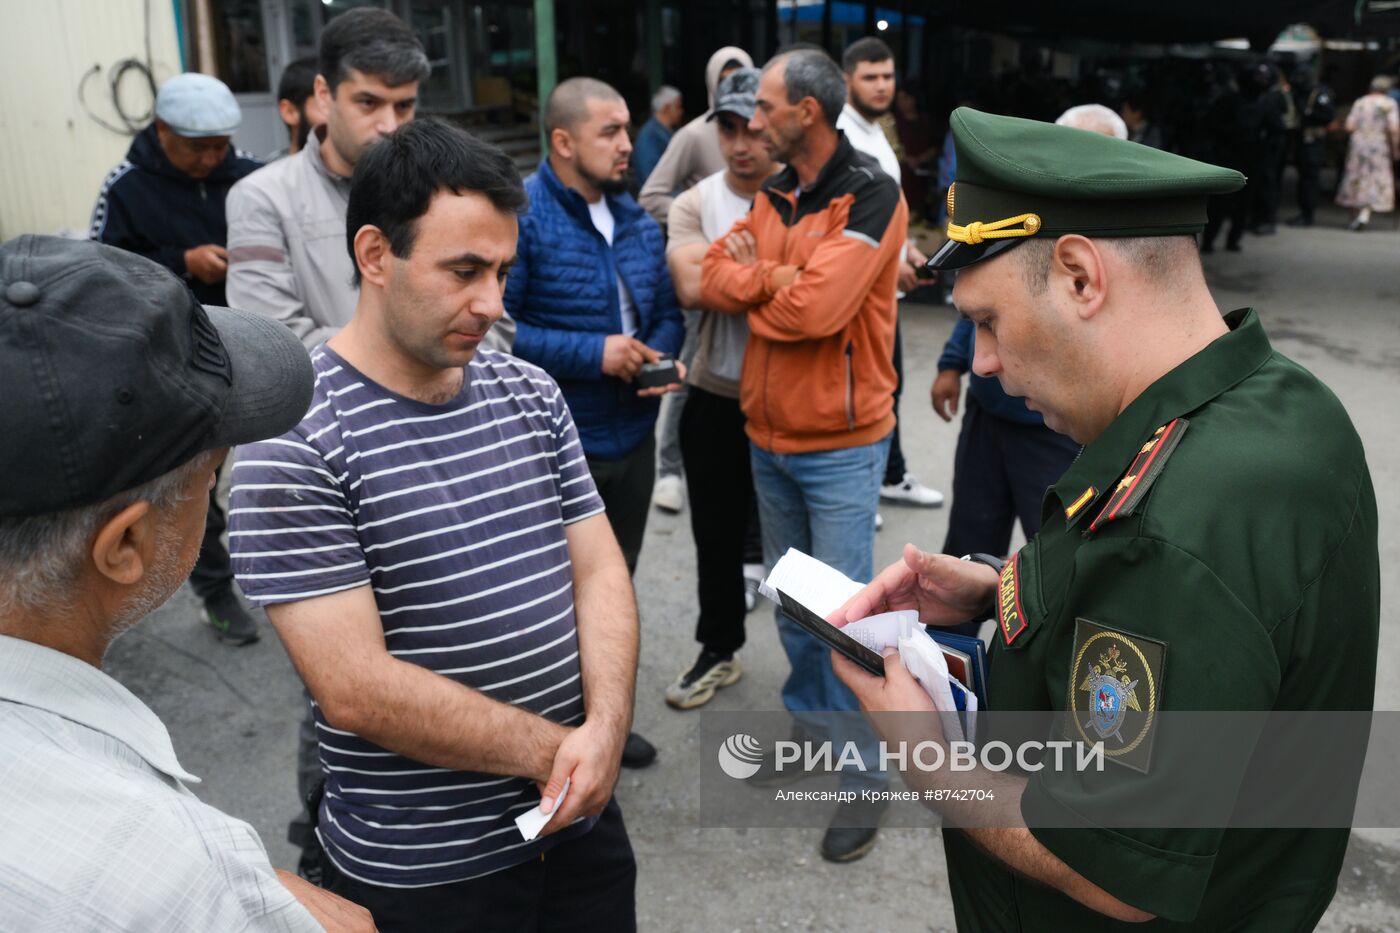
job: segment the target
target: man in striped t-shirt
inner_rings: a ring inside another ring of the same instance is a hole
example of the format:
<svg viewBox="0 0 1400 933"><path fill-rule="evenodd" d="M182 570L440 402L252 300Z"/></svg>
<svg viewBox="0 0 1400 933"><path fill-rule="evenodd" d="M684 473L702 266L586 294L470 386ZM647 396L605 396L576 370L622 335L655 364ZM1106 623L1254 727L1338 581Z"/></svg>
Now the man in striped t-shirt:
<svg viewBox="0 0 1400 933"><path fill-rule="evenodd" d="M318 815L328 888L370 908L381 930L531 930L569 919L570 929L633 930L635 861L612 793L631 716L639 631L629 575L590 476L572 419L555 382L537 367L477 345L502 312L502 288L514 255L523 188L507 155L442 122L411 122L364 154L351 186L347 229L361 287L355 317L335 338L312 352L318 380L312 404L300 426L280 438L241 449L234 470L231 543L238 580L249 597L264 606L314 699L326 790ZM538 840L524 840L514 818L540 803L553 816Z"/></svg>

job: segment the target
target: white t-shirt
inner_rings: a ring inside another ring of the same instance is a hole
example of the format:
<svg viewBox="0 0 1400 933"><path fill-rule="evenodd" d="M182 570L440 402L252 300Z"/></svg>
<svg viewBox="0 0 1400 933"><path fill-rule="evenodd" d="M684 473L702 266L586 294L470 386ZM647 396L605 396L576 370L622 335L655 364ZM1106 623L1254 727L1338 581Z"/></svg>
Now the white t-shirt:
<svg viewBox="0 0 1400 933"><path fill-rule="evenodd" d="M844 106L836 125L837 129L843 131L854 148L876 159L885 173L891 176L897 184L901 183L901 168L897 157L882 127L877 123L866 119L848 101ZM908 253L908 242L901 250L901 262L906 261ZM897 290L896 298L904 298L904 293Z"/></svg>
<svg viewBox="0 0 1400 933"><path fill-rule="evenodd" d="M901 183L901 168L897 157L882 127L877 123L866 119L848 102L843 108L836 125L838 129L844 131L853 147L875 158L879 163L882 169L898 183Z"/></svg>
<svg viewBox="0 0 1400 933"><path fill-rule="evenodd" d="M622 327L622 332L628 336L634 336L638 329L638 318L635 305L619 273L616 278ZM605 197L600 197L597 202L589 203L589 212L595 228L601 233L607 243L612 246L615 228L615 221Z"/></svg>

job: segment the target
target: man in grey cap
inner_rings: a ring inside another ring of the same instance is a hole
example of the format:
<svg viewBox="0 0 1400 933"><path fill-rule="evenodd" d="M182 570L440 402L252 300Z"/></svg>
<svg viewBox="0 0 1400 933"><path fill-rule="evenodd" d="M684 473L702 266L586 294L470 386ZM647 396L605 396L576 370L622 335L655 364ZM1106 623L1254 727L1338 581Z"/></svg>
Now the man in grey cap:
<svg viewBox="0 0 1400 933"><path fill-rule="evenodd" d="M304 931L374 929L366 911L272 868L252 827L200 802L186 786L198 782L177 761L167 730L151 710L99 667L110 642L168 599L190 570L201 538L206 494L229 447L279 434L297 423L310 401L313 378L310 363L292 333L261 316L200 304L175 278L150 261L94 243L28 235L0 246L0 437L0 631L0 793L9 805L0 810L0 930L215 930Z"/></svg>
<svg viewBox="0 0 1400 933"><path fill-rule="evenodd" d="M701 266L708 248L748 212L765 179L779 168L764 145L762 133L747 127L755 110L760 71L742 67L720 80L710 117L727 169L704 178L674 199L669 212L667 258L677 296L688 315L697 314L696 348L689 363L687 397L679 421L678 441L691 503L691 526L696 546L699 617L695 631L700 655L666 690L666 702L676 709L692 709L710 701L718 689L738 682L743 670L735 654L745 641L746 570L761 579L763 562L744 416L739 403L739 381L749 331L745 317L706 310L700 298Z"/></svg>
<svg viewBox="0 0 1400 933"><path fill-rule="evenodd" d="M225 199L235 183L260 167L260 163L230 148L230 138L241 122L240 108L229 88L215 77L188 72L165 81L157 94L154 123L135 137L124 162L111 171L102 185L92 216L89 238L145 256L181 277L202 303L224 306L227 265ZM247 645L259 639L255 621L235 594L228 552L220 538L226 525L223 511L211 493L204 542L191 579L207 619L222 642L235 645Z"/></svg>

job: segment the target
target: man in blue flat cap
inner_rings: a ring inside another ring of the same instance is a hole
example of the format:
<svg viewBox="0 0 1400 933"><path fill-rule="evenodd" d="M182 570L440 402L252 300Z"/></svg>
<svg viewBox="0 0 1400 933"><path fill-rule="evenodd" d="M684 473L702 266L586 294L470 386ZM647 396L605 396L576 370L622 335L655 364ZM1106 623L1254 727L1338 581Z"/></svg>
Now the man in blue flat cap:
<svg viewBox="0 0 1400 933"><path fill-rule="evenodd" d="M202 304L224 307L227 268L225 200L234 183L259 168L261 163L231 148L230 139L242 120L239 106L226 84L208 75L187 72L167 80L156 95L154 123L135 137L125 160L108 174L97 197L89 233L90 239L140 254L179 275ZM259 639L256 623L235 594L228 552L220 539L226 523L222 510L211 494L204 546L190 580L220 641L234 645L247 645Z"/></svg>
<svg viewBox="0 0 1400 933"><path fill-rule="evenodd" d="M187 72L165 81L157 93L154 122L135 137L124 161L106 175L91 218L89 238L147 256L183 278L203 304L225 305L224 282L227 273L225 199L232 185L262 164L230 146L231 137L241 123L240 107L226 84L208 75Z"/></svg>

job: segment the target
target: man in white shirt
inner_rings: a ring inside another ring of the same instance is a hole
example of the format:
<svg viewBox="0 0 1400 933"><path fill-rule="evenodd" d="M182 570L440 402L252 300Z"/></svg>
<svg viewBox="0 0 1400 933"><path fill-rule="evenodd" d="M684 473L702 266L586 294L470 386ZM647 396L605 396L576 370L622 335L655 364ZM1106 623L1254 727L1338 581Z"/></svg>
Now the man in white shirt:
<svg viewBox="0 0 1400 933"><path fill-rule="evenodd" d="M23 338L0 340L0 437L0 634L0 873L0 931L262 931L373 930L368 911L273 868L253 828L199 801L186 785L199 782L177 761L166 727L144 703L100 669L109 643L167 600L190 573L202 540L209 491L228 447L281 433L298 421L312 394L311 364L290 329L259 315L199 305L183 283L147 258L94 242L25 236L0 245L0 332Z"/></svg>
<svg viewBox="0 0 1400 933"><path fill-rule="evenodd" d="M900 163L879 120L891 109L896 89L894 57L888 45L878 38L866 37L851 44L843 54L842 63L848 90L847 102L836 124L855 148L875 158L883 170L898 183L901 179ZM899 426L896 420L880 495L886 501L925 507L939 507L945 499L941 492L925 486L907 469L900 441ZM901 298L919 285L916 272L928 259L906 235L907 245L899 271L897 297ZM896 324L894 363L896 372L895 411L897 420L903 381L902 340Z"/></svg>

